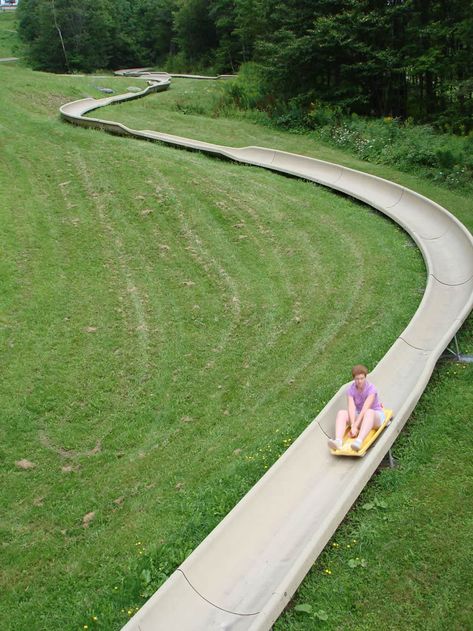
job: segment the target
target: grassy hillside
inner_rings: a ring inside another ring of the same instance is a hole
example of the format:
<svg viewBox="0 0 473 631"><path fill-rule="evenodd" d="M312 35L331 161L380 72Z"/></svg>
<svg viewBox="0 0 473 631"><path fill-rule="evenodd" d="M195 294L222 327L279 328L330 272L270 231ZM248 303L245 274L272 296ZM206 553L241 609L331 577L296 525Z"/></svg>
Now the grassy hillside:
<svg viewBox="0 0 473 631"><path fill-rule="evenodd" d="M8 11L6 12L0 12L0 58L15 56L18 51L18 45L16 29L16 16L14 11Z"/></svg>
<svg viewBox="0 0 473 631"><path fill-rule="evenodd" d="M311 184L154 144L119 138L67 125L57 117L59 104L86 96L100 96L100 86L121 91L138 82L126 79L52 76L0 64L0 184L2 191L0 244L2 371L0 449L2 567L0 609L3 630L117 629L242 496L330 398L355 360L374 366L412 316L426 280L423 262L404 232L374 211ZM170 92L110 110L136 127L155 128L227 144L276 146L358 166L362 164L330 149L246 122L228 121L183 111L183 103L219 87L213 83L175 82ZM399 180L431 196L471 222L469 200L383 168L375 172Z"/></svg>
<svg viewBox="0 0 473 631"><path fill-rule="evenodd" d="M5 194L2 209L3 351L4 383L0 397L5 420L2 430L2 479L5 507L2 519L4 611L15 611L12 629L26 628L33 616L42 629L76 628L94 614L109 628L117 627L127 615L115 603L138 604L140 595L132 585L121 594L123 578L136 575L139 556L153 556L161 543L176 542L164 550L162 578L218 521L320 409L346 375L347 356L375 364L415 310L424 281L423 264L403 233L372 211L307 183L149 143L140 143L66 125L58 119L58 104L84 95L99 94L95 86L117 86L120 80L54 77L1 66L0 71L9 96L1 106L3 144L1 182ZM386 317L378 306L391 292L403 296ZM36 468L24 471L14 464L25 458ZM360 302L360 296L368 286L381 288ZM95 515L86 529L82 521L88 512Z"/></svg>

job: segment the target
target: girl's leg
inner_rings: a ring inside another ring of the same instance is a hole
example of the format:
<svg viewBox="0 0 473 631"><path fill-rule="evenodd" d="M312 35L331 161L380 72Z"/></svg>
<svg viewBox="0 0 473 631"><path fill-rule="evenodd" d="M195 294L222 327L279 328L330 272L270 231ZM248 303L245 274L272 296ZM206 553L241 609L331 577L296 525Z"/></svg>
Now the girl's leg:
<svg viewBox="0 0 473 631"><path fill-rule="evenodd" d="M347 410L341 410L337 413L336 422L336 440L342 440L349 422L349 416Z"/></svg>
<svg viewBox="0 0 473 631"><path fill-rule="evenodd" d="M329 439L328 443L329 449L341 449L343 437L347 426L349 421L349 416L347 410L341 410L337 413L336 422L336 434L335 439Z"/></svg>
<svg viewBox="0 0 473 631"><path fill-rule="evenodd" d="M380 425L376 410L368 409L365 414L362 423L358 437L359 441L362 443L371 430L371 429L380 427Z"/></svg>

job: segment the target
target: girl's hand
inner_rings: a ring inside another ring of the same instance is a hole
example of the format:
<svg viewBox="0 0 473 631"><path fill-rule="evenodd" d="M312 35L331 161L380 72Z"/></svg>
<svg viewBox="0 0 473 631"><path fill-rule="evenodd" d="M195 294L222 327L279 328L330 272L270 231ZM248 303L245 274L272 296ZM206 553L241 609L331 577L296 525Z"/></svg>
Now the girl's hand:
<svg viewBox="0 0 473 631"><path fill-rule="evenodd" d="M350 431L350 436L353 438L355 438L358 434L359 431L357 426L356 425L352 425Z"/></svg>

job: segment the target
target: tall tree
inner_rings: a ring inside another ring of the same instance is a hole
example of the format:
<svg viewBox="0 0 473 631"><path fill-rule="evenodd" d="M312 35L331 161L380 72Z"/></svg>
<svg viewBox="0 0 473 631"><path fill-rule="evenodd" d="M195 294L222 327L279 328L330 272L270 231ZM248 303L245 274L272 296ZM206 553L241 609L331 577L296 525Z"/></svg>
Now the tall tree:
<svg viewBox="0 0 473 631"><path fill-rule="evenodd" d="M143 49L144 64L154 64L161 63L165 60L167 56L174 53L176 49L174 40L173 15L177 8L175 0L142 0L139 4L139 16L137 29L135 35Z"/></svg>
<svg viewBox="0 0 473 631"><path fill-rule="evenodd" d="M210 0L209 5L209 16L214 23L217 37L217 42L215 56L216 65L219 71L236 71L241 60L241 43L235 30L236 26L235 21L235 0Z"/></svg>
<svg viewBox="0 0 473 631"><path fill-rule="evenodd" d="M110 41L107 35L107 23L108 15L105 0L26 0L18 6L19 30L20 36L27 45L28 55L34 67L49 71L81 70L90 71L100 67L107 67L109 60Z"/></svg>
<svg viewBox="0 0 473 631"><path fill-rule="evenodd" d="M211 52L216 48L217 42L217 34L215 24L212 20L209 14L209 8L207 0L178 0L177 8L174 14L174 18L175 40L179 50L182 52L186 59L193 63L203 59L208 60Z"/></svg>

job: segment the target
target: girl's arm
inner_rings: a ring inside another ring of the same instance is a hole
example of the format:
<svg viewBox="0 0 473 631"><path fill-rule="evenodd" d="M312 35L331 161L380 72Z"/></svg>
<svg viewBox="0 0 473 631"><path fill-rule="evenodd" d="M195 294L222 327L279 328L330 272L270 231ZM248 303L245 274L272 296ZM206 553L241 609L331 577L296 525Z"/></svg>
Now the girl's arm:
<svg viewBox="0 0 473 631"><path fill-rule="evenodd" d="M352 427L355 421L356 413L356 409L354 401L354 399L352 396L348 396L348 411L350 424Z"/></svg>
<svg viewBox="0 0 473 631"><path fill-rule="evenodd" d="M364 417L366 410L370 409L371 406L374 401L375 397L374 393L368 396L365 401L361 411L357 418L355 422L355 424L358 428L360 426Z"/></svg>

